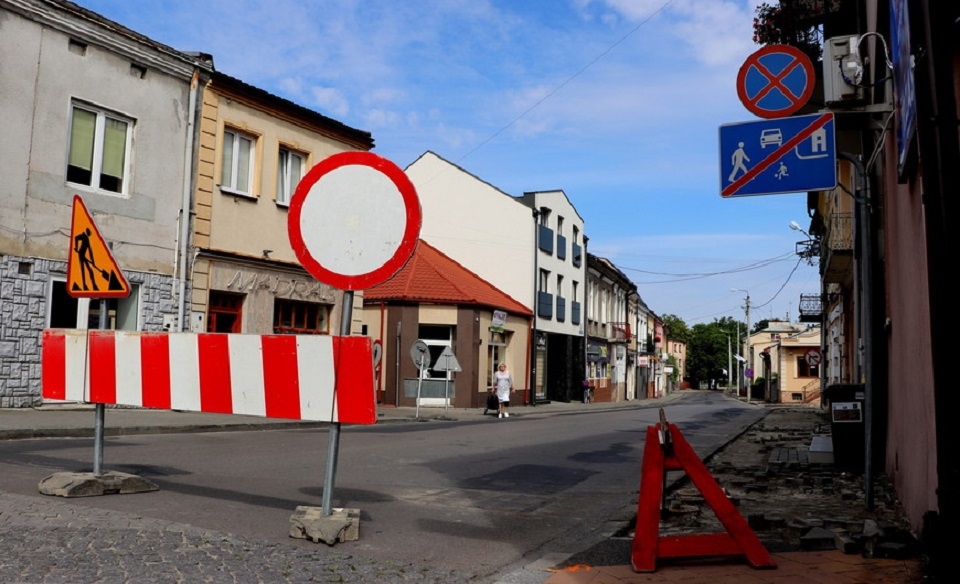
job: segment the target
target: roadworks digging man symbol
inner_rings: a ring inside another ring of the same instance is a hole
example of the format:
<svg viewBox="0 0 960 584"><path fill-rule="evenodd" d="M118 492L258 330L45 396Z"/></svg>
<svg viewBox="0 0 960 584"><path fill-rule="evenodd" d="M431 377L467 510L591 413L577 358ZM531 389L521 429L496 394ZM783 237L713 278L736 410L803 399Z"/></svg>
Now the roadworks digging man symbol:
<svg viewBox="0 0 960 584"><path fill-rule="evenodd" d="M74 203L68 266L68 293L76 297L125 297L130 293L129 285L107 245L79 197L74 197Z"/></svg>

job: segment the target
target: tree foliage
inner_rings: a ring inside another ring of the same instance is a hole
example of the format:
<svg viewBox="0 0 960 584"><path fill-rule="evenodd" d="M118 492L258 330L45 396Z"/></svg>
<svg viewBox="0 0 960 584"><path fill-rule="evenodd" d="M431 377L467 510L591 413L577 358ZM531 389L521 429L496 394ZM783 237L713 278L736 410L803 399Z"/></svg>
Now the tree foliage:
<svg viewBox="0 0 960 584"><path fill-rule="evenodd" d="M686 323L678 316L671 314L667 314L662 317L662 319L664 326L667 330L667 337L670 339L680 341L686 343L689 341L690 330Z"/></svg>
<svg viewBox="0 0 960 584"><path fill-rule="evenodd" d="M821 53L821 25L827 16L840 10L842 0L780 0L773 3L764 2L757 7L753 25L754 30L753 41L761 45L783 44L798 48L810 57L813 62L819 61Z"/></svg>
<svg viewBox="0 0 960 584"><path fill-rule="evenodd" d="M728 317L715 320L711 323L703 323L697 324L690 328L687 346L687 374L695 385L700 382L713 379L725 381L729 376L723 372L730 367L731 351L737 353L738 326L741 342L746 334L746 326L741 322Z"/></svg>

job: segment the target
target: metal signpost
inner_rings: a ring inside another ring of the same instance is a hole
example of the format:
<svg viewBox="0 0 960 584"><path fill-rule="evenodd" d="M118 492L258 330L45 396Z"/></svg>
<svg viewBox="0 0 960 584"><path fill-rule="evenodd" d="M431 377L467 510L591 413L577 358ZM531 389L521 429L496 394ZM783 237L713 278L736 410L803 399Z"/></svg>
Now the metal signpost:
<svg viewBox="0 0 960 584"><path fill-rule="evenodd" d="M413 361L418 370L418 378L416 402L415 418L419 420L419 407L421 399L422 383L424 376L424 370L428 368L430 364L429 359L429 349L425 342L421 340L417 340L411 348L410 353Z"/></svg>
<svg viewBox="0 0 960 584"><path fill-rule="evenodd" d="M422 215L415 188L403 171L389 160L369 152L343 152L324 159L310 170L299 183L291 200L288 217L288 231L291 247L304 268L320 281L344 290L340 334L348 337L351 332L353 296L355 290L379 284L393 276L410 259L419 237ZM331 423L322 512L324 517L331 516L331 503L339 445L340 423Z"/></svg>
<svg viewBox="0 0 960 584"><path fill-rule="evenodd" d="M105 241L80 196L76 194L73 199L72 216L67 267L67 292L71 297L80 298L100 299L98 329L108 329L108 298L123 298L129 296L131 289L122 271L113 256L109 244ZM99 476L103 475L102 468L104 439L105 407L103 403L95 403L93 475Z"/></svg>
<svg viewBox="0 0 960 584"><path fill-rule="evenodd" d="M448 389L449 377L449 372L460 372L462 369L456 357L449 346L444 348L441 354L438 358L437 363L434 367L435 370L447 372L444 385L445 389L445 412L447 411L449 400L449 393Z"/></svg>

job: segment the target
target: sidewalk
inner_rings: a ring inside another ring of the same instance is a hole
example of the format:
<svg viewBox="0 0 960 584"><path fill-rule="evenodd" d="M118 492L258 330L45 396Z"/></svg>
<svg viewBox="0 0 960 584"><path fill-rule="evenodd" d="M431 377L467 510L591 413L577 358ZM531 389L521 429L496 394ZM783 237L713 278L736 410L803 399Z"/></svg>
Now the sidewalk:
<svg viewBox="0 0 960 584"><path fill-rule="evenodd" d="M291 428L322 428L328 426L327 422L288 420L250 416L162 410L107 407L104 416L104 436L147 434L260 430ZM46 404L39 407L0 409L0 440L57 437L90 437L94 436L95 410L94 405L80 404ZM378 423L481 420L496 417L489 414L485 416L483 408L401 407L378 404ZM544 404L512 406L510 411L512 418L544 414L569 414L608 409L660 408L678 398L680 394L676 392L662 398L609 403L552 402Z"/></svg>

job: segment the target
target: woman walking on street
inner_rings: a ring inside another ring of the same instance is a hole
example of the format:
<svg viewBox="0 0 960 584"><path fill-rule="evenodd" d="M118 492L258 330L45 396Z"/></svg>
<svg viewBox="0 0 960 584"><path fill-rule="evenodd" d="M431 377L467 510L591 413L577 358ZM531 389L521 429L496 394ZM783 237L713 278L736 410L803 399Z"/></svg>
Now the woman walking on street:
<svg viewBox="0 0 960 584"><path fill-rule="evenodd" d="M507 409L509 405L510 395L514 391L512 377L507 368L505 363L501 362L495 374L494 382L494 386L499 402L499 413L498 418L505 418L509 417Z"/></svg>

